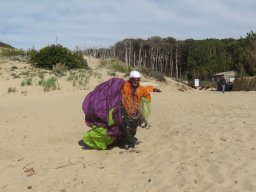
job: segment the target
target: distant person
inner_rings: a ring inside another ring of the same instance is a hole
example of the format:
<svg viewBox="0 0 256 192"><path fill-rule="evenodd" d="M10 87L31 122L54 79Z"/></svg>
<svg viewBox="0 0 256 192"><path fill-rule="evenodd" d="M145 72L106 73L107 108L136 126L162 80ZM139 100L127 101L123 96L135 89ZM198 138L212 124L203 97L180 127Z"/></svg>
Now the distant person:
<svg viewBox="0 0 256 192"><path fill-rule="evenodd" d="M224 77L222 77L220 81L221 88L223 93L225 92L226 86L227 85L226 81Z"/></svg>

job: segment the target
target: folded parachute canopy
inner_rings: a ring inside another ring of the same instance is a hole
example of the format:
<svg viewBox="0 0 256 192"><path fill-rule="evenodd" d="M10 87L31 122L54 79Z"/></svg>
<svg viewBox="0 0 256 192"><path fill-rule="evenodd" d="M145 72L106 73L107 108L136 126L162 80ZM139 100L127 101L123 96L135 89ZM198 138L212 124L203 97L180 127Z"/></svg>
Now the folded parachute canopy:
<svg viewBox="0 0 256 192"><path fill-rule="evenodd" d="M107 145L111 143L108 137L112 140L112 142L116 140L121 134L120 126L122 122L121 117L121 107L122 93L122 89L124 82L124 80L120 78L113 78L96 87L93 91L88 94L84 100L82 107L85 114L85 121L87 125L95 130L95 127L100 127L107 130L104 132L101 128L101 134L104 133L104 137L107 138L102 140L98 138L98 134L92 134L91 129L89 132L85 133L83 141L88 145L94 148L99 149L105 149ZM104 142L107 140L107 144L98 142Z"/></svg>
<svg viewBox="0 0 256 192"><path fill-rule="evenodd" d="M124 83L124 80L120 78L113 78L96 87L95 90L88 94L85 99L82 107L85 114L85 121L87 125L91 127L94 125L106 127L108 126L108 115L111 109L113 110L113 119L116 125L120 125L121 123L121 114L120 112L121 108L120 108L122 96L122 87Z"/></svg>

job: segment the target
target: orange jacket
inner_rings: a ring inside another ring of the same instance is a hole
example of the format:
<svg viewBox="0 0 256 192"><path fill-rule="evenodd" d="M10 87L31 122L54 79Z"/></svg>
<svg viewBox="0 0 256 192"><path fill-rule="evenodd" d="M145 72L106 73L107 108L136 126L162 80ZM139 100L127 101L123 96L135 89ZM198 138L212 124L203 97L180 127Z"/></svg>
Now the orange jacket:
<svg viewBox="0 0 256 192"><path fill-rule="evenodd" d="M145 86L145 89L149 92L154 92L155 87L151 86L153 85L147 85L149 86Z"/></svg>
<svg viewBox="0 0 256 192"><path fill-rule="evenodd" d="M140 86L135 89L135 93L133 93L133 90L131 84L130 85L129 81L125 81L123 88L123 91L122 104L125 108L128 114L136 114L139 110L140 102L142 97L145 97L149 102L151 101L151 97L149 92L142 86Z"/></svg>
<svg viewBox="0 0 256 192"><path fill-rule="evenodd" d="M141 97L145 97L148 101L151 101L151 97L150 94L146 88L140 85L139 85L138 89L137 87L134 96L132 92L132 87L128 80L126 81L125 82L123 88L123 94L130 99L135 102L139 103L141 99Z"/></svg>

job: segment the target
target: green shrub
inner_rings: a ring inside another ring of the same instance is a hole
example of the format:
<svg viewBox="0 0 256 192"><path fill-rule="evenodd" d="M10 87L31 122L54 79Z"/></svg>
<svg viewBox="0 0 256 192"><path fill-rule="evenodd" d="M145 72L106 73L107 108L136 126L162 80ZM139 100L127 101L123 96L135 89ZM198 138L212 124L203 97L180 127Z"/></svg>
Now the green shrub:
<svg viewBox="0 0 256 192"><path fill-rule="evenodd" d="M18 69L18 67L14 66L12 66L11 68L11 72L12 71L16 69Z"/></svg>
<svg viewBox="0 0 256 192"><path fill-rule="evenodd" d="M125 73L129 72L128 73L131 71L131 68L121 61L117 59L111 59L110 61L112 69L115 71Z"/></svg>
<svg viewBox="0 0 256 192"><path fill-rule="evenodd" d="M163 74L157 71L153 71L149 73L149 76L154 78L159 81L164 82L166 82L166 80Z"/></svg>
<svg viewBox="0 0 256 192"><path fill-rule="evenodd" d="M12 93L13 91L13 93L17 91L16 88L17 87L9 87L8 89L8 93Z"/></svg>
<svg viewBox="0 0 256 192"><path fill-rule="evenodd" d="M72 86L77 87L77 86L80 87L85 87L88 82L90 75L93 75L93 73L86 73L85 71L79 70L81 71L76 72L78 71L70 71L69 75L66 80L72 82Z"/></svg>
<svg viewBox="0 0 256 192"><path fill-rule="evenodd" d="M29 77L25 79L21 82L21 86L31 86L32 84L32 79L33 78Z"/></svg>
<svg viewBox="0 0 256 192"><path fill-rule="evenodd" d="M76 72L70 71L68 78L67 76L67 81L69 81L78 80L79 76Z"/></svg>
<svg viewBox="0 0 256 192"><path fill-rule="evenodd" d="M36 64L36 55L39 53L34 49L30 49L27 51L27 55L29 56L29 62L33 64Z"/></svg>
<svg viewBox="0 0 256 192"><path fill-rule="evenodd" d="M22 94L25 96L29 95L28 94L28 91L26 90L22 90L21 93Z"/></svg>
<svg viewBox="0 0 256 192"><path fill-rule="evenodd" d="M48 69L52 69L55 65L59 63L64 64L67 68L71 69L76 68L88 68L87 62L83 57L82 53L78 52L72 52L68 49L60 45L53 45L42 48L39 52L37 52L33 50L29 53L31 62L39 67L45 68Z"/></svg>
<svg viewBox="0 0 256 192"><path fill-rule="evenodd" d="M88 82L89 78L88 76L86 77L81 77L78 82L78 85L81 87L85 87Z"/></svg>
<svg viewBox="0 0 256 192"><path fill-rule="evenodd" d="M116 76L116 72L110 71L108 71L108 75L111 76Z"/></svg>
<svg viewBox="0 0 256 192"><path fill-rule="evenodd" d="M113 74L113 73L117 72L121 72L126 74L127 76L132 69L131 67L125 64L125 63L118 59L114 58L110 59L104 60L100 60L100 62L98 66L96 67L99 68L105 67L112 70L113 70L112 76Z"/></svg>
<svg viewBox="0 0 256 192"><path fill-rule="evenodd" d="M46 80L42 79L39 80L38 85L39 85L43 86L44 90L45 91L49 91L58 89L59 90L60 88L58 82L57 84L57 79L55 77L51 77Z"/></svg>

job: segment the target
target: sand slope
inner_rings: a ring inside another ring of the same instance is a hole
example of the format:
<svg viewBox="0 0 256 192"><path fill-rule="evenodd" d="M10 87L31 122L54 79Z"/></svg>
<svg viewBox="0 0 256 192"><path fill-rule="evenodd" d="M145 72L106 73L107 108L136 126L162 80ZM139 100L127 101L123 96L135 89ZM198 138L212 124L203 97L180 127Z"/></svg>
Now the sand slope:
<svg viewBox="0 0 256 192"><path fill-rule="evenodd" d="M89 128L84 124L84 117L81 107L84 97L98 84L110 78L105 69L95 69L97 73L102 73L101 78L91 77L86 90L81 90L74 87L63 79L59 81L61 89L45 93L39 85L20 87L21 79L12 79L10 68L15 65L21 70L31 70L27 64L3 60L0 64L0 169L0 192L29 191L73 192L96 191L128 191L167 192L171 191L194 192L221 192L256 191L256 141L255 137L256 113L256 92L230 92L200 91L196 90L178 91L179 87L174 81L169 80L167 84L158 83L162 93L152 93L152 113L150 119L151 129L138 129L137 137L141 142L135 149L127 151L119 148L104 151L90 150L83 150L78 143ZM14 93L7 93L9 86L15 86L18 90ZM97 60L89 59L89 64L95 67ZM24 89L28 90L26 96L20 92Z"/></svg>

